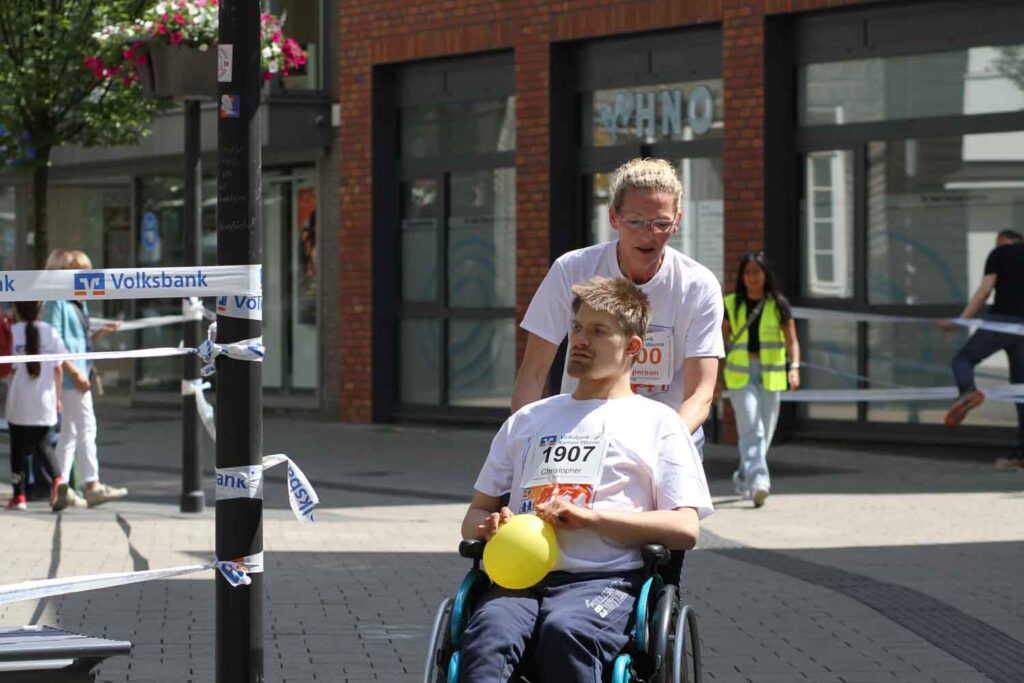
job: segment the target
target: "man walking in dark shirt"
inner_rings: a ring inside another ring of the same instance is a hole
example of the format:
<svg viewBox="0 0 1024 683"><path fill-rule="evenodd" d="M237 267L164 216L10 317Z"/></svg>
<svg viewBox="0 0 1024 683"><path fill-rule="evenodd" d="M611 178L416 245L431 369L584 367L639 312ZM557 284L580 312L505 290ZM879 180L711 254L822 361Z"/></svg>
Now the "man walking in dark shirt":
<svg viewBox="0 0 1024 683"><path fill-rule="evenodd" d="M992 291L995 290L995 301L989 312L983 316L985 320L1024 324L1024 236L1013 230L1003 230L998 233L996 247L987 257L982 282L961 314L960 318L974 318L980 313ZM1001 349L1006 352L1009 360L1010 383L1016 384L1024 383L1024 336L979 329L970 338L953 359L952 367L960 395L945 417L945 424L952 427L961 423L969 412L984 402L984 394L975 386L975 366ZM1017 402L1016 406L1018 418L1018 444L1010 457L997 459L996 467L1024 469L1024 403ZM955 323L947 322L941 325L946 330L959 329Z"/></svg>

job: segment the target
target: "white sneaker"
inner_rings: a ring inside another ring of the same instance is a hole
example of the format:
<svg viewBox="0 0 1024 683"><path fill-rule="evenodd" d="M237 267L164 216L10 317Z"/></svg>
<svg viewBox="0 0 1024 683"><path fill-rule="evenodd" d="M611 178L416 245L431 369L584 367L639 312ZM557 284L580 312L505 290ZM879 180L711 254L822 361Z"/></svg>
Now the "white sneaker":
<svg viewBox="0 0 1024 683"><path fill-rule="evenodd" d="M125 497L127 494L127 489L113 487L102 483L98 483L92 487L86 487L84 494L85 500L90 508L94 507L109 501Z"/></svg>
<svg viewBox="0 0 1024 683"><path fill-rule="evenodd" d="M745 485L741 479L739 471L733 471L732 478L735 493L740 496L745 500L750 499L751 497L751 492Z"/></svg>
<svg viewBox="0 0 1024 683"><path fill-rule="evenodd" d="M755 508L759 508L763 506L765 502L769 495L769 491L765 489L758 489L753 492L752 497L753 502Z"/></svg>

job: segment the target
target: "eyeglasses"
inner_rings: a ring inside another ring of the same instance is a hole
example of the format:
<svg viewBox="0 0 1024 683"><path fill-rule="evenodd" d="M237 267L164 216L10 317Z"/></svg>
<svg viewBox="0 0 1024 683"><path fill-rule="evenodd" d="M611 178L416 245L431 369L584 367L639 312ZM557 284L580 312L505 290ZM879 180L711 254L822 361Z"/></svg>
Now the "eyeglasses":
<svg viewBox="0 0 1024 683"><path fill-rule="evenodd" d="M632 230L641 230L645 228L649 225L653 228L655 232L663 234L672 230L676 225L676 221L665 219L650 219L650 220L634 216L624 217L619 213L620 222L628 228Z"/></svg>

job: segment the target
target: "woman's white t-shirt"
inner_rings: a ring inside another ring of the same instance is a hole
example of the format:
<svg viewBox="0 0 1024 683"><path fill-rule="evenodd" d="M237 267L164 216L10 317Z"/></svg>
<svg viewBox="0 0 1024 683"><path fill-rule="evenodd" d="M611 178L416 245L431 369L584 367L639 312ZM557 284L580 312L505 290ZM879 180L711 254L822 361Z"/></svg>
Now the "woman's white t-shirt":
<svg viewBox="0 0 1024 683"><path fill-rule="evenodd" d="M509 507L514 513L529 512L535 501L523 485L529 474L524 471L533 454L546 443L566 442L567 437L577 437L576 443L600 444L594 453L604 453L596 489L589 504L593 509L636 512L694 507L701 519L712 513L713 507L700 457L684 422L677 413L660 403L638 396L608 400L576 400L571 395L561 394L526 405L507 420L494 438L488 456L473 488L486 495L497 498L510 493ZM563 531L558 530L559 559L554 569L575 572L612 572L632 570L643 566L640 548L619 546L590 530Z"/></svg>
<svg viewBox="0 0 1024 683"><path fill-rule="evenodd" d="M7 396L5 419L11 424L22 426L51 426L57 423L57 389L53 372L59 363L51 361L40 363L40 374L33 378L29 373L27 364L23 363L14 364L15 369ZM65 352L65 348L58 334L49 324L42 322L34 322L39 335L39 354L61 353ZM13 355L26 355L26 323L20 322L12 326L12 337Z"/></svg>
<svg viewBox="0 0 1024 683"><path fill-rule="evenodd" d="M712 272L699 263L667 245L661 267L651 280L638 286L649 297L652 313L645 345L650 350L652 337L659 346L656 359L666 366L660 373L651 372L653 362L635 363L632 381L636 393L656 400L678 411L685 398L684 359L694 357L724 357L722 330L724 307L720 284ZM566 337L571 325L572 286L597 276L616 278L624 277L618 265L616 240L569 252L555 261L536 292L520 325L523 329L557 345ZM576 382L563 368L561 393L573 393ZM654 376L664 379L642 379L637 376L646 369ZM654 353L644 360L653 361Z"/></svg>

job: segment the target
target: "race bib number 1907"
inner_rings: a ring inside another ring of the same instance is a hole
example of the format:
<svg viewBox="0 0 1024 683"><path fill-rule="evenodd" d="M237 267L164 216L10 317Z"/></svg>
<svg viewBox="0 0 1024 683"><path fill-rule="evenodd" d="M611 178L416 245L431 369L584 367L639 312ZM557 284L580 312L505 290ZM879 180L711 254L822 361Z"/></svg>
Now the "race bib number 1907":
<svg viewBox="0 0 1024 683"><path fill-rule="evenodd" d="M564 435L549 435L538 438L531 447L524 469L522 485L523 489L519 513L532 512L538 504L559 498L583 507L592 507L596 490L600 480L603 462L608 446L603 434L587 434L571 433Z"/></svg>

